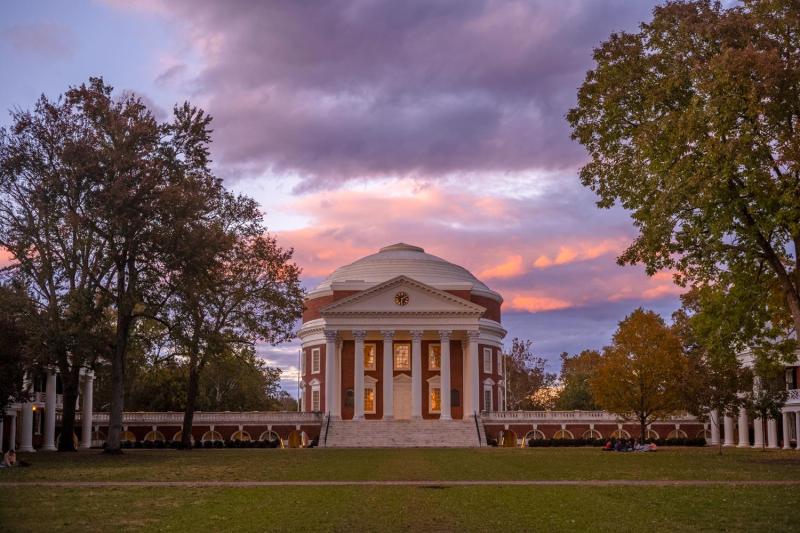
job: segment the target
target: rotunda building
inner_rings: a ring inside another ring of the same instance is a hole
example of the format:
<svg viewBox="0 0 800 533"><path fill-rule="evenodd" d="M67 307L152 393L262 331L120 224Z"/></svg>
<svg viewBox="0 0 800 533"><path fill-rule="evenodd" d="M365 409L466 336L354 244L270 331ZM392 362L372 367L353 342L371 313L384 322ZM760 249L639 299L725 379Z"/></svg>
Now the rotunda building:
<svg viewBox="0 0 800 533"><path fill-rule="evenodd" d="M301 373L302 377L301 398L303 411L323 412L333 420L467 419L483 411L503 411L504 381L501 353L505 330L501 324L502 297L464 268L428 253L419 247L399 242L338 269L308 294L299 335L302 342Z"/></svg>

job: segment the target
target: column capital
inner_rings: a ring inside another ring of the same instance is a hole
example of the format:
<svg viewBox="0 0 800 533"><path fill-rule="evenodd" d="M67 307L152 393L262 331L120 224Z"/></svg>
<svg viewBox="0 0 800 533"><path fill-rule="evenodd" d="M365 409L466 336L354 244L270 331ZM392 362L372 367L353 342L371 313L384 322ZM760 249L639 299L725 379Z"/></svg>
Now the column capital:
<svg viewBox="0 0 800 533"><path fill-rule="evenodd" d="M469 330L471 331L467 331L467 336L468 340L472 342L476 342L479 340L480 336L480 332L476 330Z"/></svg>
<svg viewBox="0 0 800 533"><path fill-rule="evenodd" d="M338 332L337 330L331 330L327 329L323 331L323 333L327 342L334 342L337 340Z"/></svg>
<svg viewBox="0 0 800 533"><path fill-rule="evenodd" d="M421 340L424 333L424 331L422 330L410 330L410 334L412 338L412 341L419 341Z"/></svg>
<svg viewBox="0 0 800 533"><path fill-rule="evenodd" d="M392 340L395 334L395 330L381 330L380 332L384 339L385 340Z"/></svg>
<svg viewBox="0 0 800 533"><path fill-rule="evenodd" d="M367 331L363 330L353 330L352 333L354 339L363 341L367 334Z"/></svg>
<svg viewBox="0 0 800 533"><path fill-rule="evenodd" d="M452 334L452 330L439 330L439 334L441 342L445 343L450 341L450 338Z"/></svg>

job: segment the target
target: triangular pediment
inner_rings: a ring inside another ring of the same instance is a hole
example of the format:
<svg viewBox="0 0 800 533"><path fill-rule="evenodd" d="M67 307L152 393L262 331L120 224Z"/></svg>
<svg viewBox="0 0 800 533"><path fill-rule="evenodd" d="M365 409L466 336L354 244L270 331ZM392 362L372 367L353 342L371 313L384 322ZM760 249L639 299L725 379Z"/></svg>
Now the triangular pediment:
<svg viewBox="0 0 800 533"><path fill-rule="evenodd" d="M328 316L357 315L451 315L480 317L486 309L474 303L404 276L399 276L337 301L321 309L320 314L324 317Z"/></svg>

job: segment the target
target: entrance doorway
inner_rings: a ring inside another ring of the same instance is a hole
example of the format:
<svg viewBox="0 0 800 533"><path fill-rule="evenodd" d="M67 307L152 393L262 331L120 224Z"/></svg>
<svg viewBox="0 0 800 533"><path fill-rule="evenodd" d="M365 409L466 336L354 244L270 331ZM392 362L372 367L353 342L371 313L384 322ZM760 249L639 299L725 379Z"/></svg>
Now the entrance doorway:
<svg viewBox="0 0 800 533"><path fill-rule="evenodd" d="M394 378L393 389L393 407L395 419L410 419L411 413L411 378L405 374L400 374Z"/></svg>

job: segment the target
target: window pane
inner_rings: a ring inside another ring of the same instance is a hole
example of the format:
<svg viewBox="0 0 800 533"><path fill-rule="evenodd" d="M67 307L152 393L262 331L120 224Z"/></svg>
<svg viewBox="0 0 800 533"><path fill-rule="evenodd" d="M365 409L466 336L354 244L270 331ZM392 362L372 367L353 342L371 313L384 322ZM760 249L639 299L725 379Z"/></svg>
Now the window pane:
<svg viewBox="0 0 800 533"><path fill-rule="evenodd" d="M429 347L429 370L436 370L440 369L441 365L441 346L438 344L430 344Z"/></svg>
<svg viewBox="0 0 800 533"><path fill-rule="evenodd" d="M492 358L491 349L484 349L483 356L483 369L485 373L492 373Z"/></svg>
<svg viewBox="0 0 800 533"><path fill-rule="evenodd" d="M371 413L375 412L375 390L372 388L364 388L364 408L365 412Z"/></svg>
<svg viewBox="0 0 800 533"><path fill-rule="evenodd" d="M376 359L376 344L364 344L364 363L365 369L375 369Z"/></svg>
<svg viewBox="0 0 800 533"><path fill-rule="evenodd" d="M409 370L411 365L410 362L410 345L406 344L399 344L394 346L394 365L395 369L400 370Z"/></svg>
<svg viewBox="0 0 800 533"><path fill-rule="evenodd" d="M441 388L431 388L430 393L430 404L432 412L437 412L441 410Z"/></svg>

